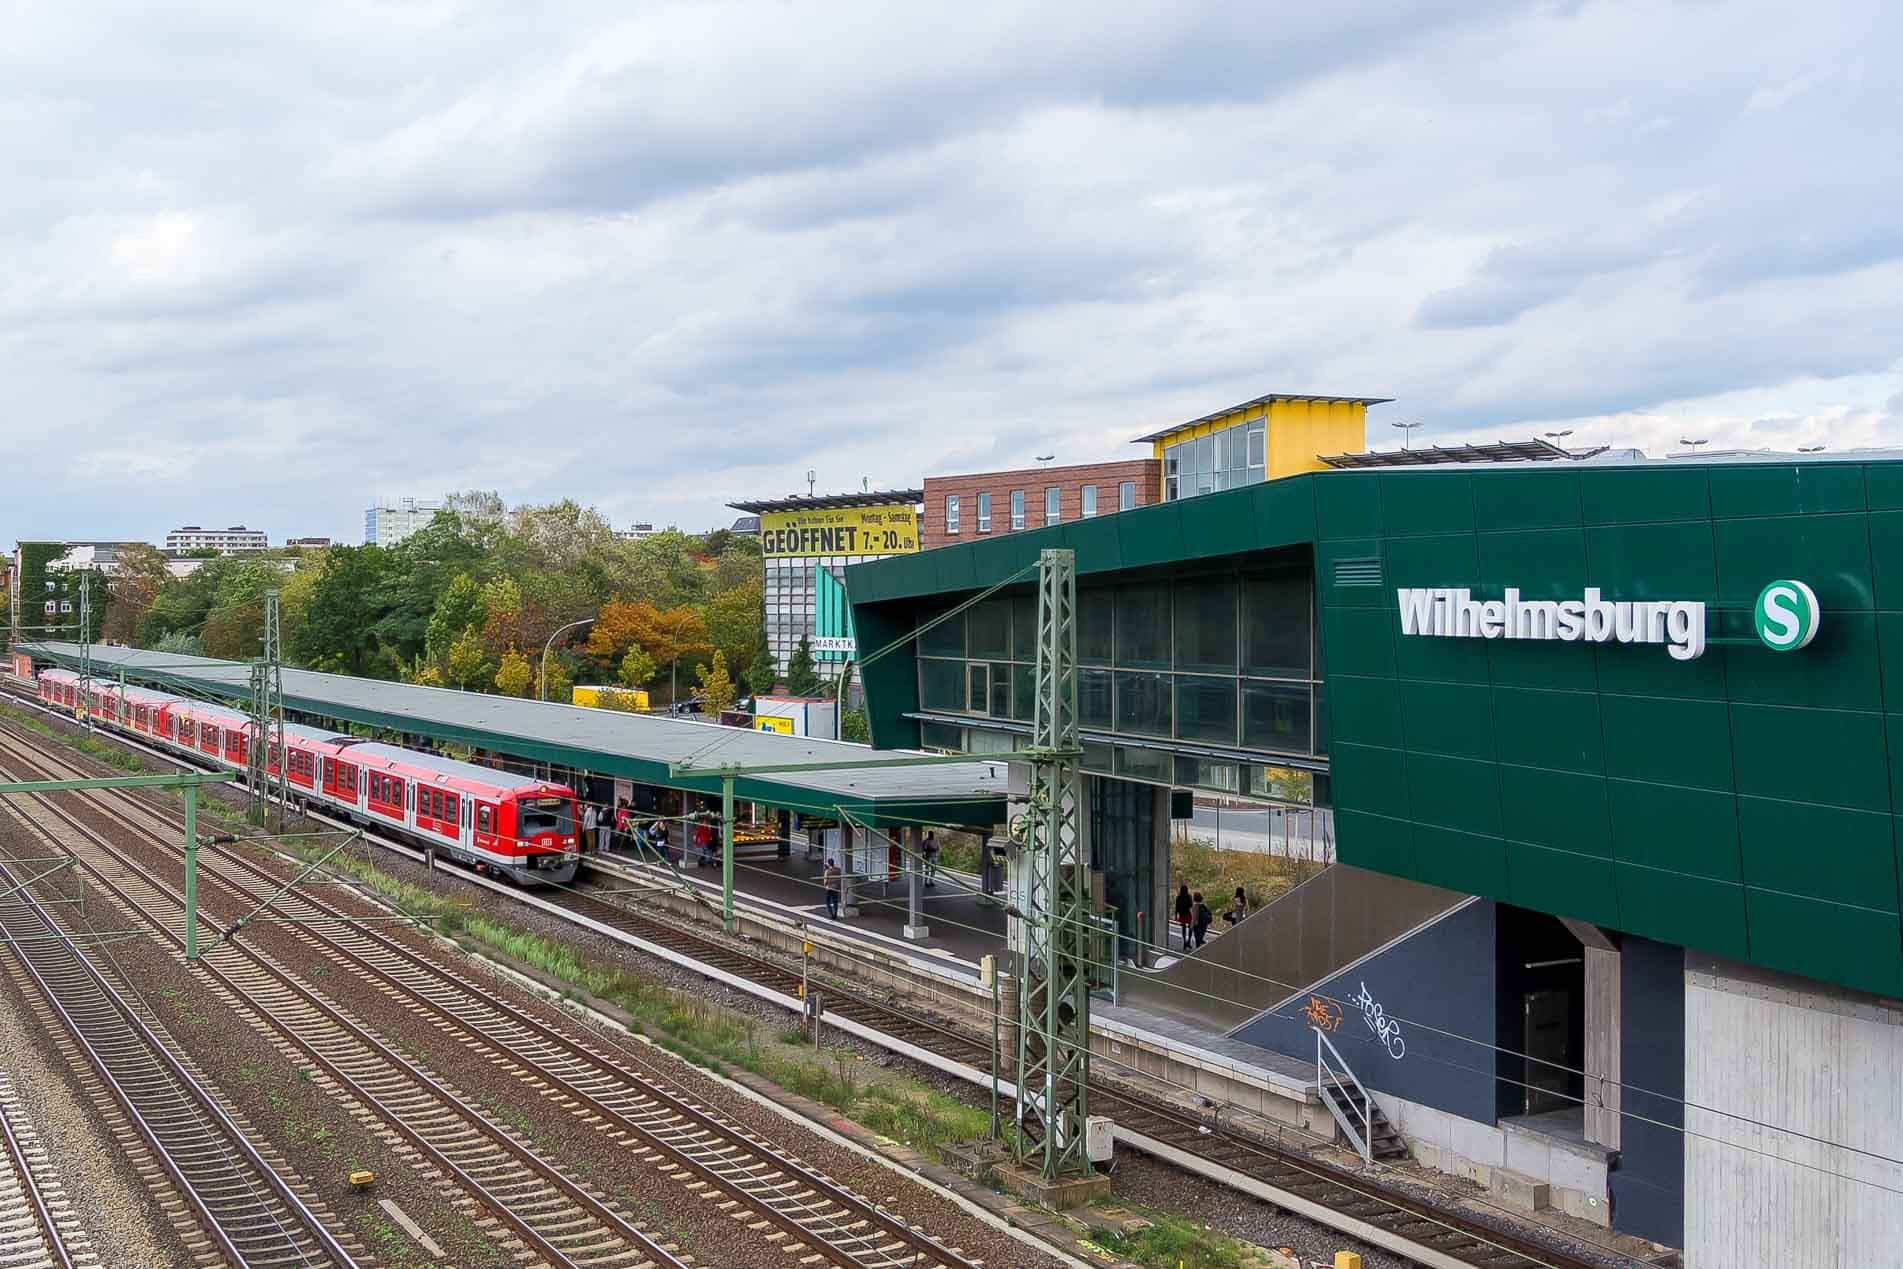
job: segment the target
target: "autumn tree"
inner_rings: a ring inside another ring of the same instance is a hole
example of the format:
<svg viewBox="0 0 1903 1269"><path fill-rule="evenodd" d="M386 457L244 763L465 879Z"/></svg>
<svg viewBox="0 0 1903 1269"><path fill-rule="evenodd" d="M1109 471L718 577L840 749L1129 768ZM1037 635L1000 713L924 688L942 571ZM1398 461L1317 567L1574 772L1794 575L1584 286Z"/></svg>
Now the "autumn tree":
<svg viewBox="0 0 1903 1269"><path fill-rule="evenodd" d="M656 667L666 666L670 674L670 702L676 698L677 668L683 659L713 652L702 614L684 604L663 611L645 600L632 603L605 604L586 645L590 654L611 662L627 647L640 646Z"/></svg>
<svg viewBox="0 0 1903 1269"><path fill-rule="evenodd" d="M637 645L631 647L621 661L616 675L623 685L632 688L641 688L651 681L657 670L654 661L644 649Z"/></svg>
<svg viewBox="0 0 1903 1269"><path fill-rule="evenodd" d="M729 673L724 653L718 649L713 652L711 663L696 668L702 710L715 719L732 707L737 697L737 689Z"/></svg>
<svg viewBox="0 0 1903 1269"><path fill-rule="evenodd" d="M453 640L445 658L443 676L446 684L460 689L467 690L487 677L487 655L479 632L471 627Z"/></svg>
<svg viewBox="0 0 1903 1269"><path fill-rule="evenodd" d="M163 556L153 546L131 543L118 551L118 573L110 582L111 600L106 611L102 632L105 641L132 644L138 627L167 585L172 581Z"/></svg>
<svg viewBox="0 0 1903 1269"><path fill-rule="evenodd" d="M502 694L513 697L521 697L526 695L532 675L528 659L512 645L505 652L495 678L495 685Z"/></svg>
<svg viewBox="0 0 1903 1269"><path fill-rule="evenodd" d="M764 615L763 581L756 573L734 589L715 594L704 606L708 641L715 649L724 653L730 666L745 666L754 653L762 634Z"/></svg>
<svg viewBox="0 0 1903 1269"><path fill-rule="evenodd" d="M486 620L487 612L483 588L466 572L457 575L438 598L427 626L424 653L428 661L441 662L456 639L469 629L481 627Z"/></svg>

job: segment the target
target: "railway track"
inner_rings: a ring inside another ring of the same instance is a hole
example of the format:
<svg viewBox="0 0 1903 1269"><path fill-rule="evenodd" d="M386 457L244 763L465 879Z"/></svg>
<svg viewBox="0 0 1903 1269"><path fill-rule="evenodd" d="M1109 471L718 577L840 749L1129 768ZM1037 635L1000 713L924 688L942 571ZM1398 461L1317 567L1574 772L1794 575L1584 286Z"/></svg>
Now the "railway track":
<svg viewBox="0 0 1903 1269"><path fill-rule="evenodd" d="M20 882L33 874L8 861L0 864L0 890L11 891L0 903L0 922L20 967L110 1091L119 1108L135 1123L191 1211L183 1236L235 1266L293 1264L351 1269L358 1262L186 1067L125 995L116 988Z"/></svg>
<svg viewBox="0 0 1903 1269"><path fill-rule="evenodd" d="M1427 1266L1463 1265L1483 1269L1603 1269L1603 1260L1582 1256L1476 1214L1425 1200L1407 1189L1254 1136L1123 1084L1092 1078L1092 1110L1109 1113L1123 1129L1149 1139L1166 1160L1173 1154L1209 1162L1294 1202L1340 1218L1317 1217L1350 1233L1357 1223L1388 1236L1381 1245ZM796 967L706 932L638 912L582 885L539 901L743 980L791 1001L802 978ZM902 1007L890 999L836 980L826 983L826 1013L970 1068L988 1070L991 1050L953 1023ZM418 860L419 851L378 838L379 845ZM504 892L509 888L475 879Z"/></svg>
<svg viewBox="0 0 1903 1269"><path fill-rule="evenodd" d="M825 1176L666 1082L628 1070L626 1062L574 1040L474 986L397 940L349 922L350 914L305 893L279 896L271 910L308 923L292 935L377 990L397 999L544 1096L556 1098L647 1164L673 1174L696 1190L708 1187L750 1211L733 1213L804 1263L825 1263L849 1269L963 1269L977 1263L872 1201ZM200 890L225 891L236 899L235 912L249 911L278 891L279 879L243 854L212 847L200 851ZM171 857L176 857L175 826L143 799L115 793L113 819ZM9 763L21 761L18 739L0 734L0 747ZM115 851L120 864L156 886L159 881L137 863ZM60 770L55 764L35 757L39 770Z"/></svg>
<svg viewBox="0 0 1903 1269"><path fill-rule="evenodd" d="M87 1235L65 1197L59 1181L6 1072L0 1070L0 1150L9 1168L0 1174L0 1265L12 1269L91 1269L99 1263Z"/></svg>

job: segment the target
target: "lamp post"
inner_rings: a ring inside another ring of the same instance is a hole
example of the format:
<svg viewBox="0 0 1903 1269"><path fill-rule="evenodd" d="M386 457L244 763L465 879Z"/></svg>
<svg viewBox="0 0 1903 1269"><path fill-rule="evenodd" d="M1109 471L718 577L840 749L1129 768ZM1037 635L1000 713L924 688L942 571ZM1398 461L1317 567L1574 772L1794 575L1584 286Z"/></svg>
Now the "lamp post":
<svg viewBox="0 0 1903 1269"><path fill-rule="evenodd" d="M546 702L546 678L547 662L554 640L566 631L594 623L597 618L587 618L564 625L552 633L547 640L541 657L538 696L541 701Z"/></svg>
<svg viewBox="0 0 1903 1269"><path fill-rule="evenodd" d="M1555 447L1564 449L1558 442L1573 434L1573 429L1563 429L1565 430L1550 431L1542 433L1543 437L1554 443Z"/></svg>
<svg viewBox="0 0 1903 1269"><path fill-rule="evenodd" d="M1709 438L1700 438L1694 439L1681 437L1680 444L1692 448L1687 452L1696 452L1696 447L1705 445L1709 443Z"/></svg>
<svg viewBox="0 0 1903 1269"><path fill-rule="evenodd" d="M1403 431L1403 437L1404 451L1411 449L1411 431L1421 426L1420 421L1405 423L1391 423L1392 427Z"/></svg>

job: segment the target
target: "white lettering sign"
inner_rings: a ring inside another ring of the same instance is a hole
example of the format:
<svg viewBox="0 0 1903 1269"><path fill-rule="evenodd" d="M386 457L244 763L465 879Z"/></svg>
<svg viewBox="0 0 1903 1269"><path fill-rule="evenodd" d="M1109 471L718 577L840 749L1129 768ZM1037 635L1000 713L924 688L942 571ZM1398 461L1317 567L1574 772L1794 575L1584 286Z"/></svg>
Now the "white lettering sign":
<svg viewBox="0 0 1903 1269"><path fill-rule="evenodd" d="M809 646L814 651L856 653L856 639L851 637L831 636L811 636Z"/></svg>
<svg viewBox="0 0 1903 1269"><path fill-rule="evenodd" d="M1701 601L1616 601L1603 599L1600 588L1585 588L1581 600L1522 600L1518 588L1506 588L1501 600L1477 600L1465 588L1402 588L1397 591L1403 634L1421 636L1666 644L1673 659L1689 660L1701 657L1706 645L1706 605Z"/></svg>

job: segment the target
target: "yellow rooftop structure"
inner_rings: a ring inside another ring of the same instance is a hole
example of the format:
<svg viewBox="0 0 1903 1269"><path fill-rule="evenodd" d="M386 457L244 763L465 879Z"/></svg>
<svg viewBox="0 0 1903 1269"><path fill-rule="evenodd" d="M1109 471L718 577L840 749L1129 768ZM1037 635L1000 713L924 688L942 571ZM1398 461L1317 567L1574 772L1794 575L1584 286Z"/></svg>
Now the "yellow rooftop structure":
<svg viewBox="0 0 1903 1269"><path fill-rule="evenodd" d="M1365 447L1366 408L1392 399L1285 393L1270 393L1136 439L1134 443L1149 444L1161 467L1162 499L1167 501L1325 468L1321 455L1357 451Z"/></svg>

